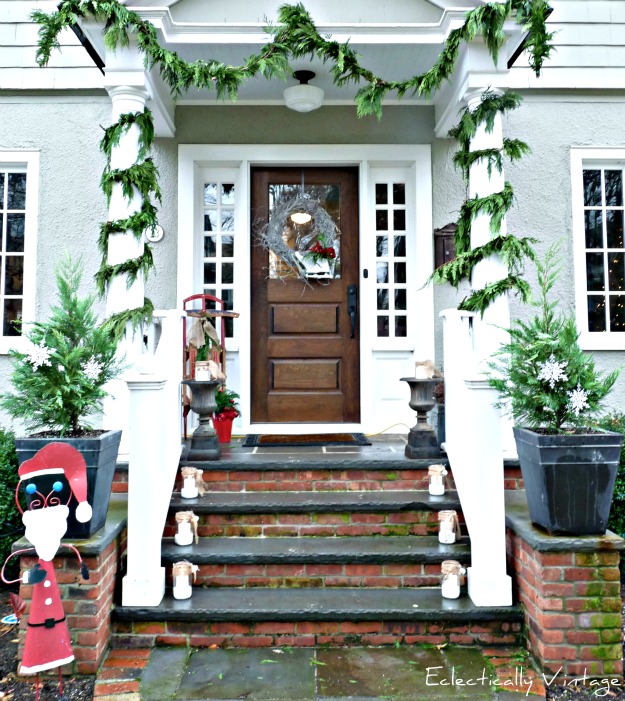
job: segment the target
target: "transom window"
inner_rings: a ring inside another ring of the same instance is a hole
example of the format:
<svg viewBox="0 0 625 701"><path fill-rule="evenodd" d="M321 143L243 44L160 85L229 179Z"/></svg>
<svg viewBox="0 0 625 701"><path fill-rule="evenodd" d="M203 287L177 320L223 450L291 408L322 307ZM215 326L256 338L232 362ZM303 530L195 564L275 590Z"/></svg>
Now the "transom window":
<svg viewBox="0 0 625 701"><path fill-rule="evenodd" d="M407 337L407 264L406 241L406 185L402 182L377 182L375 186L375 224L377 337Z"/></svg>
<svg viewBox="0 0 625 701"><path fill-rule="evenodd" d="M21 322L23 313L24 293L24 266L27 198L26 193L27 175L25 171L0 166L0 225L1 239L0 262L0 327L2 336L21 336Z"/></svg>
<svg viewBox="0 0 625 701"><path fill-rule="evenodd" d="M233 182L212 181L204 184L203 253L203 289L205 294L209 294L224 300L226 310L234 310L234 244L235 222L235 186ZM233 319L225 318L226 337L233 338Z"/></svg>
<svg viewBox="0 0 625 701"><path fill-rule="evenodd" d="M623 232L624 214L623 183L623 168L583 168L583 196L587 307L588 332L625 332L625 249Z"/></svg>

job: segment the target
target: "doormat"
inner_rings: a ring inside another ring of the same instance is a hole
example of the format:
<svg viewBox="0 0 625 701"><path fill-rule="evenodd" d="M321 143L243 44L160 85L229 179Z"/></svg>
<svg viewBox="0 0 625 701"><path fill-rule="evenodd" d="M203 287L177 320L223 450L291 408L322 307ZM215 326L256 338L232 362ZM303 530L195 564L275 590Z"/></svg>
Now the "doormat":
<svg viewBox="0 0 625 701"><path fill-rule="evenodd" d="M335 434L318 434L284 435L279 434L269 435L248 434L241 447L299 447L322 446L368 446L372 443L361 433L337 433Z"/></svg>

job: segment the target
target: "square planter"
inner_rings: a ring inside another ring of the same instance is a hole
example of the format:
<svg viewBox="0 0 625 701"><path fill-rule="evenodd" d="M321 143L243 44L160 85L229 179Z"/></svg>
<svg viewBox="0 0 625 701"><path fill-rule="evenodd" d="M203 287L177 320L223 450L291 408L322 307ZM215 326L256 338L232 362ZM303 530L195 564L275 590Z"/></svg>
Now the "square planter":
<svg viewBox="0 0 625 701"><path fill-rule="evenodd" d="M19 464L33 457L41 448L50 443L59 442L69 444L81 453L85 460L87 469L87 500L93 511L92 518L86 523L79 523L75 517L76 500L73 496L69 505L68 527L65 538L72 539L89 538L104 526L106 518L117 459L119 445L122 432L118 430L106 432L97 437L85 438L41 438L35 437L19 438L15 441Z"/></svg>
<svg viewBox="0 0 625 701"><path fill-rule="evenodd" d="M604 534L606 530L619 463L623 436L619 433L604 431L598 433L545 435L523 428L514 428L514 432L519 460L524 481L531 521L553 534L584 535Z"/></svg>

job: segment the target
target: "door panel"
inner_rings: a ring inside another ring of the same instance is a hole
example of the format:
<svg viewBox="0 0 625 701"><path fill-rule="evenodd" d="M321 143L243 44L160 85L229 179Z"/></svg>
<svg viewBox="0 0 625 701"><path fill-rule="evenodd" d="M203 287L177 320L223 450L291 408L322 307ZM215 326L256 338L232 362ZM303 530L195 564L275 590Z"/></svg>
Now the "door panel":
<svg viewBox="0 0 625 701"><path fill-rule="evenodd" d="M303 178L305 194L318 199L340 229L340 257L333 279L304 281L288 275L288 267L259 244L255 235L252 242L251 332L252 336L252 422L283 423L307 422L322 423L360 422L359 336L357 323L353 339L347 305L347 287L358 284L358 173L356 168L307 168L301 169L259 168L252 170L252 218L256 233L266 224L277 193L299 193Z"/></svg>

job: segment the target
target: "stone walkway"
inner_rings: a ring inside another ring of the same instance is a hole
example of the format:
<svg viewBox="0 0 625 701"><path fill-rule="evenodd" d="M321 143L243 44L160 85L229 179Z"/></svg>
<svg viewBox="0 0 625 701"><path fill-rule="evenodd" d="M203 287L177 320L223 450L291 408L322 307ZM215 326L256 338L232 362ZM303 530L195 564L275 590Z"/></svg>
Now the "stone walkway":
<svg viewBox="0 0 625 701"><path fill-rule="evenodd" d="M395 648L264 648L238 649L165 647L135 650L111 650L98 675L95 690L96 701L301 701L442 701L450 699L461 701L520 701L528 696L533 699L545 698L545 691L541 675L528 668L528 660L522 650L494 648L484 649L450 646L403 646Z"/></svg>

